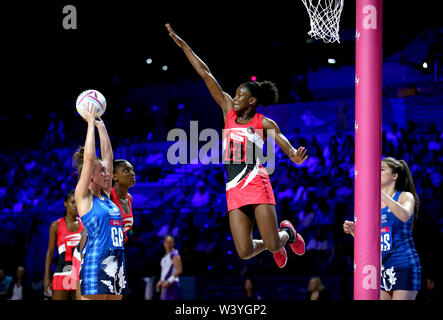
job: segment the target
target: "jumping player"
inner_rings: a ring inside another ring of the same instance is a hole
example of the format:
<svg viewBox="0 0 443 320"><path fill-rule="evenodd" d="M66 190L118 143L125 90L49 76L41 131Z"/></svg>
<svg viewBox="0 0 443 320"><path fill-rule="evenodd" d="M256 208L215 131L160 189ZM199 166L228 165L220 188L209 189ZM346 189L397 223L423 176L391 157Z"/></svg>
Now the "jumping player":
<svg viewBox="0 0 443 320"><path fill-rule="evenodd" d="M291 223L286 220L281 222L278 226L274 195L267 172L256 158L252 150L260 150L267 135L271 136L290 159L298 165L307 159L305 147L295 150L274 121L256 112L257 105L267 105L278 101L278 91L274 84L268 81L243 83L237 89L233 99L225 92L221 88L207 66L192 50L172 29L169 24L165 24L169 34L174 41L183 51L191 64L204 81L216 103L222 108L225 125L223 145L227 174L226 194L230 226L237 252L240 258L249 259L266 249L271 251L278 266L283 269L287 261L287 255L284 247L288 242L292 250L298 255L302 255L306 249L303 239L295 230ZM262 240L258 240L251 238L255 218Z"/></svg>
<svg viewBox="0 0 443 320"><path fill-rule="evenodd" d="M75 203L74 190L72 190L64 197L64 205L66 209L64 217L52 222L49 231L49 239L46 257L45 266L44 282L45 286L44 290L46 295L50 295L47 289L51 288L52 292L52 300L61 300L76 299L75 293L76 287L75 282L71 281L72 263L72 257L74 249L80 241L80 234L84 228L82 222L77 216L77 208ZM54 256L54 249L57 244L58 257L51 285L50 275Z"/></svg>
<svg viewBox="0 0 443 320"><path fill-rule="evenodd" d="M417 217L419 206L419 201L408 165L402 160L397 160L391 157L388 157L382 160L381 169L381 247L382 258L381 279L381 289L380 300L414 300L421 286L421 267L419 257L415 249L412 234L413 220ZM343 227L345 233L350 234L354 237L354 223L350 221L345 221Z"/></svg>
<svg viewBox="0 0 443 320"><path fill-rule="evenodd" d="M113 153L111 143L104 123L100 118L96 119L94 115L94 108L92 104L87 104L84 120L88 123L85 146L79 149L73 156L79 175L79 180L75 190L75 198L79 214L87 233L87 238L79 276L82 299L91 300L121 300L123 295L128 293L124 254L124 240L122 219L119 209L110 199L112 185L110 175L113 170ZM98 129L102 159L96 158L95 153L95 126Z"/></svg>

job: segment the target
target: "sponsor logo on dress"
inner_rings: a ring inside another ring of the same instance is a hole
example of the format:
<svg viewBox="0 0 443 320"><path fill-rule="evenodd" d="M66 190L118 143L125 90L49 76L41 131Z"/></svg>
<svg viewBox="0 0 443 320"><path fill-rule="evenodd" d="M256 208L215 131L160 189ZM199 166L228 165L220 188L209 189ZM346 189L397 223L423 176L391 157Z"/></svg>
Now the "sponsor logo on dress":
<svg viewBox="0 0 443 320"><path fill-rule="evenodd" d="M395 271L394 266L386 270L382 264L381 273L381 277L382 279L381 284L381 288L386 291L391 291L397 280Z"/></svg>

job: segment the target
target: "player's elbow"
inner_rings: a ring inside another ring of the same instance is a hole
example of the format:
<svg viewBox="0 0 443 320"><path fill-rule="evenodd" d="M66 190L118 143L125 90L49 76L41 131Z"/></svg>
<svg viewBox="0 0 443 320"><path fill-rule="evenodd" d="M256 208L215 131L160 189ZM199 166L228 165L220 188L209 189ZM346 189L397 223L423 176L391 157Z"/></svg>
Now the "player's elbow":
<svg viewBox="0 0 443 320"><path fill-rule="evenodd" d="M205 82L213 80L214 78L208 69L201 68L197 71L199 75Z"/></svg>

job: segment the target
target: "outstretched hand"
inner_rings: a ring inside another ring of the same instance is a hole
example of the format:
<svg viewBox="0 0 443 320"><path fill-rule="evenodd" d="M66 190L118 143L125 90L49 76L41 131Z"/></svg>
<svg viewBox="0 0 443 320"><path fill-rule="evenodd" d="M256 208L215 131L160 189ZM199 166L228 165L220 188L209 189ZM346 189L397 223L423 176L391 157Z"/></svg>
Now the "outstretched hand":
<svg viewBox="0 0 443 320"><path fill-rule="evenodd" d="M165 26L169 32L169 34L176 44L181 48L185 45L185 42L176 34L168 22Z"/></svg>
<svg viewBox="0 0 443 320"><path fill-rule="evenodd" d="M297 164L300 164L304 162L308 157L306 154L307 150L303 147L299 147L296 151L295 149L290 150L290 156L291 160Z"/></svg>
<svg viewBox="0 0 443 320"><path fill-rule="evenodd" d="M100 118L102 117L97 117L95 120L95 127L96 125L97 129L104 128L105 126L105 125L102 119Z"/></svg>
<svg viewBox="0 0 443 320"><path fill-rule="evenodd" d="M350 235L354 236L354 222L346 220L345 221L343 224L343 228L345 233L348 234L352 234Z"/></svg>
<svg viewBox="0 0 443 320"><path fill-rule="evenodd" d="M87 102L84 108L84 115L83 119L89 123L93 121L95 121L95 115L96 109L92 102Z"/></svg>

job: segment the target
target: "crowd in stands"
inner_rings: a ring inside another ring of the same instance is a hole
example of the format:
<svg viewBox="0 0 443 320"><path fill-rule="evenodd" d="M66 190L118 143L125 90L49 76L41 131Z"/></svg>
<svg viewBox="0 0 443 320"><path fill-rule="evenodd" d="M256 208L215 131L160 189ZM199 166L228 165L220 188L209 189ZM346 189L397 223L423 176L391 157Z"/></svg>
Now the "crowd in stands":
<svg viewBox="0 0 443 320"><path fill-rule="evenodd" d="M353 238L343 233L342 226L343 220L353 220L354 137L352 132L342 132L332 136L329 141L321 142L314 136L306 136L297 129L287 135L294 147L306 146L310 158L301 165L295 165L276 147L276 171L270 176L276 198L279 220L290 219L299 233L303 235L306 245L306 255L299 257L288 253L289 261L284 269L278 269L270 252L265 252L247 261L238 258L230 233L225 200L224 165L189 165L187 183L181 182L175 186L178 190L175 196L154 209L134 209L135 222L126 247L127 264L129 277L154 276L159 274L159 263L163 253L161 243L166 234L172 234L183 261L184 276L211 275L268 275L353 276ZM68 191L76 186L77 177L72 167L72 153L76 151L48 138L42 148L23 148L16 154L2 153L0 159L0 207L2 211L2 220L9 224L9 232L1 237L1 256L5 255L7 248L26 249L31 227L30 223L20 228L12 220L26 219L25 215L38 209L41 216L42 208L49 208L61 200ZM438 272L440 262L426 242L433 234L440 238L443 231L442 200L442 180L440 142L441 134L434 123L423 129L410 121L406 128L400 128L395 124L382 132L382 155L404 159L409 165L422 204L414 233L425 276L441 281L441 276ZM127 158L134 166L137 177L137 183L161 181L165 176L166 156L159 153L149 154L150 143L136 143L143 148L135 152L131 140L115 141L116 158ZM255 238L260 236L254 231Z"/></svg>

